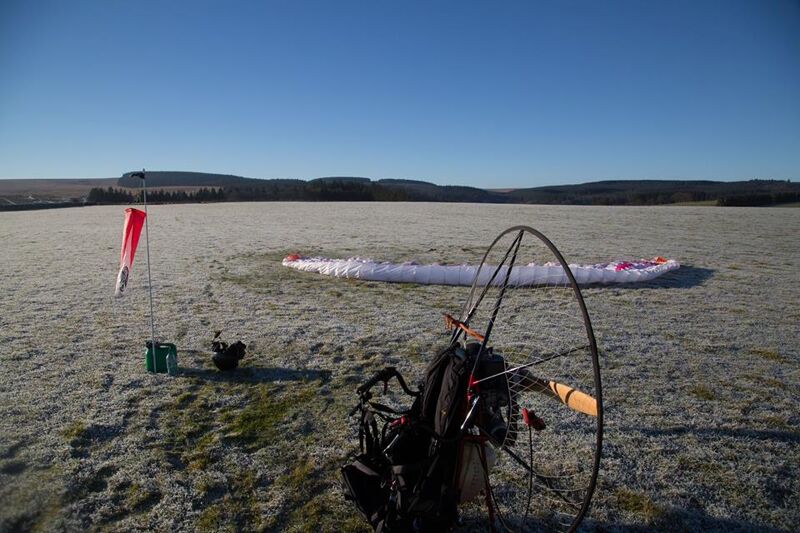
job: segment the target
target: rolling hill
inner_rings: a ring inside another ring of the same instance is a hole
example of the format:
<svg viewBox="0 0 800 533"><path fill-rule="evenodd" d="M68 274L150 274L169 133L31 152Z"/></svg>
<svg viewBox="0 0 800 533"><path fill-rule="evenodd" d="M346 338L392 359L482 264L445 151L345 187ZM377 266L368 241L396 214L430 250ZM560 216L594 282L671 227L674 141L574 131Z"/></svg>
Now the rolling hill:
<svg viewBox="0 0 800 533"><path fill-rule="evenodd" d="M403 201L582 205L655 205L700 202L721 205L774 205L800 202L800 184L777 180L720 181L700 180L611 180L577 184L514 189L490 190L467 186L439 185L427 181L398 179L372 179L364 177L323 177L309 180L291 179L258 179L226 174L178 171L147 171L147 184L154 202L171 203L217 201ZM94 179L24 179L0 180L0 210L72 206L88 203L128 203L136 201L141 181L129 171L118 178Z"/></svg>

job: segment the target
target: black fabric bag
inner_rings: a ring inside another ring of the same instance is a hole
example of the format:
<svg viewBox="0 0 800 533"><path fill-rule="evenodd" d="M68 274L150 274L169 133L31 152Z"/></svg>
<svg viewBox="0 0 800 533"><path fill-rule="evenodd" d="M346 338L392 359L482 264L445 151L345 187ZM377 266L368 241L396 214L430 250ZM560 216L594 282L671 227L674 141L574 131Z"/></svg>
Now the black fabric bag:
<svg viewBox="0 0 800 533"><path fill-rule="evenodd" d="M465 413L465 400L472 359L459 347L450 347L438 354L428 367L426 385L431 385L431 389L427 388L423 405L428 407L424 414L424 420L432 426L435 432L440 438L432 442L429 455L431 459L428 469L417 489L412 506L412 511L425 515L429 530L448 527L457 519L458 494L456 488L456 475L458 444L455 440L458 435Z"/></svg>
<svg viewBox="0 0 800 533"><path fill-rule="evenodd" d="M382 477L373 466L369 457L365 455L360 455L350 463L340 468L344 484L345 496L349 500L353 501L359 511L373 528L377 528L384 520L387 514L388 492L382 481Z"/></svg>
<svg viewBox="0 0 800 533"><path fill-rule="evenodd" d="M452 345L438 352L426 369L424 382L418 392L410 391L394 368L386 368L358 389L362 401L353 412L361 411L359 434L361 454L342 468L346 497L353 500L357 508L375 530L380 532L411 531L423 532L446 531L452 527L457 518L458 491L455 485L460 425L464 418L467 383L473 357L458 345ZM406 392L416 396L412 406L407 411L397 412L371 400L370 389L379 382L387 383L393 377L397 377ZM375 420L379 418L385 422L381 429Z"/></svg>

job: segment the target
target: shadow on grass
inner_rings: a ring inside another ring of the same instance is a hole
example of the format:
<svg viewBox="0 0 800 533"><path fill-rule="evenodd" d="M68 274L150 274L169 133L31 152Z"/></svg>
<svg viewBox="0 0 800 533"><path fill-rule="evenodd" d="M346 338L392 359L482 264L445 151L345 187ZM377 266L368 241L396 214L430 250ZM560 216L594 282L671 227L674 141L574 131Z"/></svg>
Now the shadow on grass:
<svg viewBox="0 0 800 533"><path fill-rule="evenodd" d="M682 265L677 270L673 270L653 280L645 282L636 282L616 284L592 284L587 286L591 288L639 289L677 289L690 288L702 285L713 276L715 271L712 269L687 265Z"/></svg>
<svg viewBox="0 0 800 533"><path fill-rule="evenodd" d="M236 382L243 383L289 381L312 381L319 380L324 383L330 382L331 372L327 370L299 370L277 367L255 367L244 366L228 371L220 371L216 369L188 367L180 367L179 375L185 377L192 377L211 382Z"/></svg>
<svg viewBox="0 0 800 533"><path fill-rule="evenodd" d="M673 507L660 509L658 517L649 525L639 525L610 522L600 523L589 520L585 521L583 525L602 530L633 532L672 531L704 531L749 532L756 531L770 533L777 533L783 530L763 524L729 518L722 518L710 516L704 509L688 509Z"/></svg>
<svg viewBox="0 0 800 533"><path fill-rule="evenodd" d="M769 440L787 442L800 442L800 433L795 431L773 430L760 430L749 428L702 428L683 426L678 426L669 428L631 428L637 431L652 436L670 436L690 434L700 438L726 438Z"/></svg>
<svg viewBox="0 0 800 533"><path fill-rule="evenodd" d="M702 509L683 509L676 507L671 507L661 510L658 516L651 524L645 525L608 522L596 522L592 520L585 520L582 526L600 530L641 532L650 531L761 531L768 533L777 533L784 530L772 527L768 525L729 518L720 518L711 516Z"/></svg>

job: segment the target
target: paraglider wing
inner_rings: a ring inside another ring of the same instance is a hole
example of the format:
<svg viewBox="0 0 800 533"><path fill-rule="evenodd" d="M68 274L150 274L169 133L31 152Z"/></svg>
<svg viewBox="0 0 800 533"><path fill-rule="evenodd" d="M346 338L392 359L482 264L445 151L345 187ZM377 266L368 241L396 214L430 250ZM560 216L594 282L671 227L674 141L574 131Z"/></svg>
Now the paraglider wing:
<svg viewBox="0 0 800 533"><path fill-rule="evenodd" d="M292 253L281 262L284 266L305 272L311 272L334 277L374 281L459 286L470 286L475 282L477 286L485 286L488 282L497 285L504 284L507 268L503 267L491 281L492 268L488 264L481 270L475 265L443 265L439 264L421 265L412 262L402 263L377 262L366 258L333 259L324 257L307 257ZM680 264L675 260L656 257L652 259L642 259L635 261L619 261L586 265L570 264L569 268L579 285L640 282L649 281L670 271L679 268ZM561 265L557 263L531 264L514 266L506 285L513 287L536 286L548 285L561 286L569 283L569 279Z"/></svg>

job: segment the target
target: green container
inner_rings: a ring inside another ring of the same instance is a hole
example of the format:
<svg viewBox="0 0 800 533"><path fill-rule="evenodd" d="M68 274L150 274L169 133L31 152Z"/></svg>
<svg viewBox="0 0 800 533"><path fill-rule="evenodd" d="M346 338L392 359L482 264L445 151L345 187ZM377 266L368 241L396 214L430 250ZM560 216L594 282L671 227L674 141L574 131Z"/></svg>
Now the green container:
<svg viewBox="0 0 800 533"><path fill-rule="evenodd" d="M148 342L145 357L145 367L147 371L158 373L168 373L167 359L168 355L174 356L176 362L177 360L177 349L175 345L171 343L156 343L155 358L153 355L150 342Z"/></svg>

